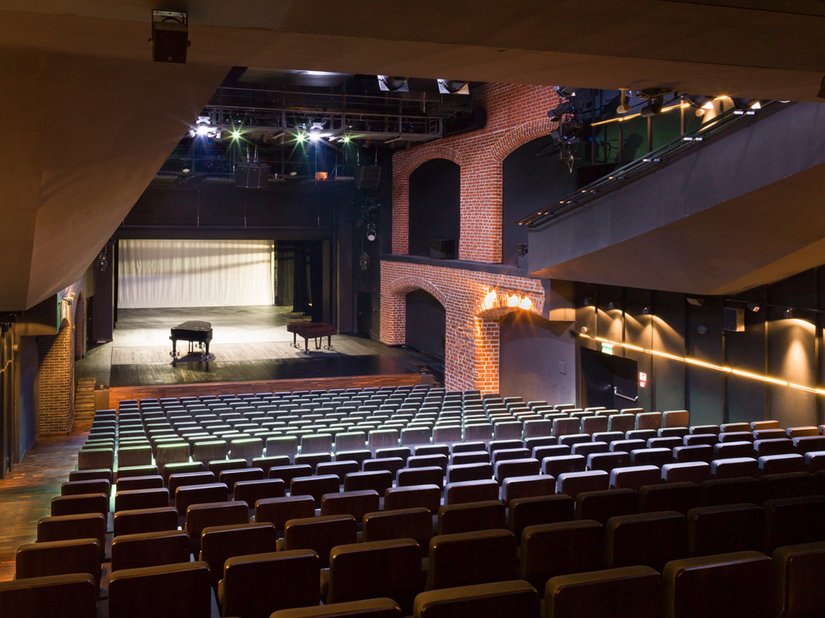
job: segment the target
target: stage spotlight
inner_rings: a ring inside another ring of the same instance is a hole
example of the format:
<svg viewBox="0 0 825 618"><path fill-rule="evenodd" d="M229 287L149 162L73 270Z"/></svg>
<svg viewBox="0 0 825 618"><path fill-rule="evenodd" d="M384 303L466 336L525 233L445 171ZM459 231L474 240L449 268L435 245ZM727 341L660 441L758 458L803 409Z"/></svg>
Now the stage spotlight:
<svg viewBox="0 0 825 618"><path fill-rule="evenodd" d="M747 307L750 311L755 313L760 311L761 307L760 305L750 302L752 303L747 303Z"/></svg>
<svg viewBox="0 0 825 618"><path fill-rule="evenodd" d="M307 138L307 134L302 131L298 131L295 135L295 140L298 144L302 144L306 142Z"/></svg>
<svg viewBox="0 0 825 618"><path fill-rule="evenodd" d="M198 116L194 127L190 128L189 133L190 137L213 138L218 137L220 132L219 128L211 124L211 120L209 116Z"/></svg>
<svg viewBox="0 0 825 618"><path fill-rule="evenodd" d="M439 78L437 81L439 93L442 94L454 94L469 95L469 88L468 83L463 81L449 80Z"/></svg>
<svg viewBox="0 0 825 618"><path fill-rule="evenodd" d="M552 122L557 122L561 120L564 115L575 112L575 108L570 102L565 102L548 111L547 115Z"/></svg>
<svg viewBox="0 0 825 618"><path fill-rule="evenodd" d="M351 137L348 135L344 135L341 139L342 143L346 145L351 143Z"/></svg>
<svg viewBox="0 0 825 618"><path fill-rule="evenodd" d="M233 141L235 141L239 140L242 136L242 132L238 128L234 128L230 130L230 136Z"/></svg>
<svg viewBox="0 0 825 618"><path fill-rule="evenodd" d="M571 87L563 86L554 86L553 89L557 93L562 97L576 97L576 89Z"/></svg>
<svg viewBox="0 0 825 618"><path fill-rule="evenodd" d="M381 91L390 92L409 92L408 78L402 77L383 75L377 75L378 84Z"/></svg>
<svg viewBox="0 0 825 618"><path fill-rule="evenodd" d="M661 113L663 105L663 96L657 96L652 98L648 104L640 111L640 116L645 118L653 116Z"/></svg>
<svg viewBox="0 0 825 618"><path fill-rule="evenodd" d="M366 237L368 241L373 242L377 239L377 232L376 227L374 223L367 224Z"/></svg>

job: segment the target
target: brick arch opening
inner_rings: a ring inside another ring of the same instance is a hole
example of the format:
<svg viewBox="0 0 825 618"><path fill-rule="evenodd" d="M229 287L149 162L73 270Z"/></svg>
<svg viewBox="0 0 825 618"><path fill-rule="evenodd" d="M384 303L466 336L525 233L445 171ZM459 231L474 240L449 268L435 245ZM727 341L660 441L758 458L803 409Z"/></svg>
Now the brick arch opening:
<svg viewBox="0 0 825 618"><path fill-rule="evenodd" d="M532 120L521 124L511 130L504 133L490 148L490 157L500 164L507 156L520 147L535 139L548 135L554 130L558 128L558 122L552 122L549 118L545 117Z"/></svg>
<svg viewBox="0 0 825 618"><path fill-rule="evenodd" d="M436 240L447 240L437 244L436 249L442 251L437 257L452 259L456 257L454 249L460 237L461 167L455 163L445 158L435 158L422 163L410 175L408 181L409 229L409 254L430 257Z"/></svg>
<svg viewBox="0 0 825 618"><path fill-rule="evenodd" d="M393 225L392 246L392 252L396 254L405 255L409 253L409 182L411 174L419 167L429 161L436 159L445 159L461 167L462 163L461 157L457 150L442 144L425 146L409 151L396 154L393 159L392 206Z"/></svg>

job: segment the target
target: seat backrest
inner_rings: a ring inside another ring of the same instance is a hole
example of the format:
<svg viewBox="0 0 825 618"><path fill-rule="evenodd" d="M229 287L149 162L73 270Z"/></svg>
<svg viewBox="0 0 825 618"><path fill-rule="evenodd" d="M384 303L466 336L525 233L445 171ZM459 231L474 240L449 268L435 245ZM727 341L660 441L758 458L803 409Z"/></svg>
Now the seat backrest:
<svg viewBox="0 0 825 618"><path fill-rule="evenodd" d="M825 496L818 495L793 498L766 500L763 506L765 512L766 550L770 552L781 546L821 541L825 541Z"/></svg>
<svg viewBox="0 0 825 618"><path fill-rule="evenodd" d="M505 507L498 499L496 494L496 499L490 500L446 505L439 508L438 534L450 534L490 529L505 528Z"/></svg>
<svg viewBox="0 0 825 618"><path fill-rule="evenodd" d="M357 521L361 521L365 513L379 510L379 495L377 491L370 489L365 490L347 491L341 493L337 493L326 494L322 496L321 505L321 515L351 514Z"/></svg>
<svg viewBox="0 0 825 618"><path fill-rule="evenodd" d="M36 538L37 542L92 538L96 539L99 543L101 548L105 548L106 519L101 513L46 517L38 520Z"/></svg>
<svg viewBox="0 0 825 618"><path fill-rule="evenodd" d="M109 511L109 498L107 494L101 493L93 493L89 494L79 494L63 496L57 496L51 499L51 510L50 514L54 516L99 513L105 516Z"/></svg>
<svg viewBox="0 0 825 618"><path fill-rule="evenodd" d="M676 511L685 515L690 509L701 506L701 491L698 483L690 482L671 482L671 483L643 486L639 489L640 512L647 513L659 511Z"/></svg>
<svg viewBox="0 0 825 618"><path fill-rule="evenodd" d="M396 482L398 487L428 484L434 484L439 487L443 487L444 481L444 470L436 466L428 466L417 468L403 468L399 470L396 475Z"/></svg>
<svg viewBox="0 0 825 618"><path fill-rule="evenodd" d="M268 498L283 497L285 494L285 483L279 479L260 479L256 480L248 480L235 482L233 490L233 500L242 500L252 507L261 499Z"/></svg>
<svg viewBox="0 0 825 618"><path fill-rule="evenodd" d="M764 544L764 513L762 508L753 504L741 503L699 507L689 510L687 514L687 550L689 555L698 556L748 550L762 551Z"/></svg>
<svg viewBox="0 0 825 618"><path fill-rule="evenodd" d="M643 618L658 618L661 614L661 600L662 578L655 570L644 566L631 566L567 575L557 576L549 581L546 588L546 617L551 618L600 618L604 616Z"/></svg>
<svg viewBox="0 0 825 618"><path fill-rule="evenodd" d="M626 488L622 489L601 490L581 492L576 496L575 510L577 519L588 519L597 521L602 524L606 524L609 519L614 516L638 513L638 493L632 489Z"/></svg>
<svg viewBox="0 0 825 618"><path fill-rule="evenodd" d="M392 487L387 489L385 493L384 504L384 510L391 510L421 507L427 508L433 514L437 514L441 500L441 489L439 485L435 484L423 484L403 487Z"/></svg>
<svg viewBox="0 0 825 618"><path fill-rule="evenodd" d="M286 522L291 519L307 518L314 516L315 502L311 496L287 496L261 499L256 503L255 514L255 522L271 522L278 531L282 531Z"/></svg>
<svg viewBox="0 0 825 618"><path fill-rule="evenodd" d="M720 600L724 599L724 616L734 618L772 618L775 614L774 606L775 602L773 565L770 558L758 552L745 551L670 561L663 570L665 609L665 615L677 618L715 618L719 616Z"/></svg>
<svg viewBox="0 0 825 618"><path fill-rule="evenodd" d="M74 573L87 573L93 576L95 582L99 582L101 573L101 561L102 547L96 538L29 543L21 545L17 550L15 557L15 578L19 579L41 577Z"/></svg>
<svg viewBox="0 0 825 618"><path fill-rule="evenodd" d="M95 580L91 575L84 573L67 574L29 578L0 582L0 616L60 616L66 618L89 618L95 616L99 589Z"/></svg>
<svg viewBox="0 0 825 618"><path fill-rule="evenodd" d="M219 580L222 575L224 562L231 557L246 554L272 552L276 550L277 533L275 528L270 522L256 522L237 525L224 525L205 527L201 535L201 546L199 559L209 564L213 584L216 589Z"/></svg>
<svg viewBox="0 0 825 618"><path fill-rule="evenodd" d="M709 506L725 504L751 503L758 504L762 502L759 480L749 477L735 477L720 479L712 479L704 481L700 484L703 504Z"/></svg>
<svg viewBox="0 0 825 618"><path fill-rule="evenodd" d="M325 494L338 493L341 481L337 475L326 474L324 475L317 475L297 477L292 479L290 486L290 496L307 495L312 496L315 501L316 506L320 506L322 497Z"/></svg>
<svg viewBox="0 0 825 618"><path fill-rule="evenodd" d="M318 554L322 568L326 568L329 563L329 553L333 546L356 543L356 519L350 515L332 515L307 518L293 519L286 522L284 530L284 550L301 549L312 549Z"/></svg>
<svg viewBox="0 0 825 618"><path fill-rule="evenodd" d="M683 514L673 511L662 511L653 513L643 513L611 517L607 522L606 528L607 538L607 563L612 567L643 565L660 570L667 561L686 557L686 520Z"/></svg>
<svg viewBox="0 0 825 618"><path fill-rule="evenodd" d="M111 482L107 479L90 479L86 480L81 480L65 482L61 484L61 495L70 495L94 493L102 493L108 496L111 492Z"/></svg>
<svg viewBox="0 0 825 618"><path fill-rule="evenodd" d="M226 484L222 483L210 483L208 484L190 485L178 487L175 492L175 505L179 514L184 515L191 506L199 504L225 501L227 497L228 491Z"/></svg>
<svg viewBox="0 0 825 618"><path fill-rule="evenodd" d="M825 542L811 543L780 547L773 553L773 560L777 573L777 608L780 616L817 616L825 605L825 587L811 584L819 579L825 570Z"/></svg>
<svg viewBox="0 0 825 618"><path fill-rule="evenodd" d="M555 493L556 480L552 475L540 474L535 475L515 476L506 478L501 485L501 499L507 506L512 500L520 498L539 496L546 496Z"/></svg>
<svg viewBox="0 0 825 618"><path fill-rule="evenodd" d="M602 470L592 470L581 472L566 472L558 475L555 491L560 494L565 494L575 498L578 494L582 492L604 490L608 488L610 475L606 472Z"/></svg>
<svg viewBox="0 0 825 618"><path fill-rule="evenodd" d="M228 558L222 568L218 595L224 615L249 616L269 616L273 611L316 604L320 596L319 563L318 555L313 550L299 549L289 551L267 552L239 555Z"/></svg>
<svg viewBox="0 0 825 618"><path fill-rule="evenodd" d="M530 582L538 590L543 592L548 579L554 576L604 568L605 562L604 552L605 540L604 527L595 520L582 520L527 526L521 533L521 552L518 569L518 577Z"/></svg>
<svg viewBox="0 0 825 618"><path fill-rule="evenodd" d="M382 597L390 597L403 608L411 607L414 596L423 590L424 581L421 566L421 551L417 543L411 539L393 539L342 545L333 548L330 555L330 569L327 602L332 603Z"/></svg>
<svg viewBox="0 0 825 618"><path fill-rule="evenodd" d="M498 483L491 479L486 479L449 483L446 485L446 504L451 505L488 500L498 500L500 489Z"/></svg>
<svg viewBox="0 0 825 618"><path fill-rule="evenodd" d="M435 589L513 579L516 571L516 538L509 530L496 529L434 536L430 541L429 552L429 567L427 583L427 589Z"/></svg>
<svg viewBox="0 0 825 618"><path fill-rule="evenodd" d="M217 526L235 524L246 524L249 520L248 506L245 502L235 501L222 501L219 502L195 504L187 508L185 523L185 528L190 537L193 554L197 555L200 550L201 535L204 528L211 526Z"/></svg>
<svg viewBox="0 0 825 618"><path fill-rule="evenodd" d="M184 562L189 562L191 549L188 533L177 530L164 530L162 531L120 535L113 538L111 567L113 571L131 568L137 568Z"/></svg>
<svg viewBox="0 0 825 618"><path fill-rule="evenodd" d="M161 507L157 508L119 511L113 515L113 526L114 536L172 530L176 530L178 525L178 514L175 507Z"/></svg>
<svg viewBox="0 0 825 618"><path fill-rule="evenodd" d="M401 538L412 538L418 543L422 553L427 553L429 541L433 534L433 522L432 515L429 510L423 507L386 511L377 511L366 514L363 519L364 535L364 541L376 541Z"/></svg>
<svg viewBox="0 0 825 618"><path fill-rule="evenodd" d="M550 495L546 496L521 498L514 499L509 503L507 527L512 531L518 540L520 541L522 532L526 527L533 525L553 523L572 520L574 516L574 500L566 495Z"/></svg>
<svg viewBox="0 0 825 618"><path fill-rule="evenodd" d="M391 598L378 598L366 600L312 606L294 609L280 610L272 614L269 618L341 618L357 616L364 618L399 618L403 616L401 609Z"/></svg>
<svg viewBox="0 0 825 618"><path fill-rule="evenodd" d="M115 511L166 507L169 503L169 491L165 488L154 488L150 489L138 489L121 491L119 488L115 496Z"/></svg>
<svg viewBox="0 0 825 618"><path fill-rule="evenodd" d="M112 573L109 584L109 615L113 617L134 618L156 615L158 606L163 606L163 615L185 618L209 618L211 613L211 597L210 572L207 564L203 562L190 562L121 570Z"/></svg>
<svg viewBox="0 0 825 618"><path fill-rule="evenodd" d="M423 592L416 597L414 607L414 615L418 618L469 618L482 615L495 616L507 616L511 618L533 618L539 614L539 597L534 588L524 581L509 581L457 587L443 590L435 590Z"/></svg>
<svg viewBox="0 0 825 618"><path fill-rule="evenodd" d="M652 465L640 465L615 468L610 472L610 488L628 488L637 490L644 485L650 485L662 482L660 468Z"/></svg>
<svg viewBox="0 0 825 618"><path fill-rule="evenodd" d="M201 471L174 472L168 475L166 482L171 495L175 495L177 488L183 486L215 483L216 479L214 473L206 470L204 464L196 464L204 467ZM169 465L164 471L168 471Z"/></svg>

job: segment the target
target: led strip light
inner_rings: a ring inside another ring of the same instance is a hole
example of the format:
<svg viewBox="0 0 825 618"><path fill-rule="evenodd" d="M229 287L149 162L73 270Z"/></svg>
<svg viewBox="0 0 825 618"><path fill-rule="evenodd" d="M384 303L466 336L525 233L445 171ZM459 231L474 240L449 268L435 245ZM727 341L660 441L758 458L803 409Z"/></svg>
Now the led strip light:
<svg viewBox="0 0 825 618"><path fill-rule="evenodd" d="M795 383L784 379L717 364L691 357L672 354L635 345L616 341L579 332L579 337L625 349L646 354L650 356L662 358L712 370L719 372L774 385L786 387L818 395L825 395L825 389Z"/></svg>

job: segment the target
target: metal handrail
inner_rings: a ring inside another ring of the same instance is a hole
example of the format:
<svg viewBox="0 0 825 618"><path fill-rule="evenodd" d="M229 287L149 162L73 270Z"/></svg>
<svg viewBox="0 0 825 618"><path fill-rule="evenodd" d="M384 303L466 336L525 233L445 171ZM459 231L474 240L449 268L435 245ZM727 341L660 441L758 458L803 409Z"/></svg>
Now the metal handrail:
<svg viewBox="0 0 825 618"><path fill-rule="evenodd" d="M533 230L575 209L579 208L660 168L662 163L668 163L734 128L743 128L758 118L764 117L782 107L777 100L763 103L760 110L752 115L740 109L732 109L715 117L694 131L686 134L648 153L642 157L615 169L609 174L590 183L559 201L557 205L546 207L518 221L518 225L526 225Z"/></svg>

